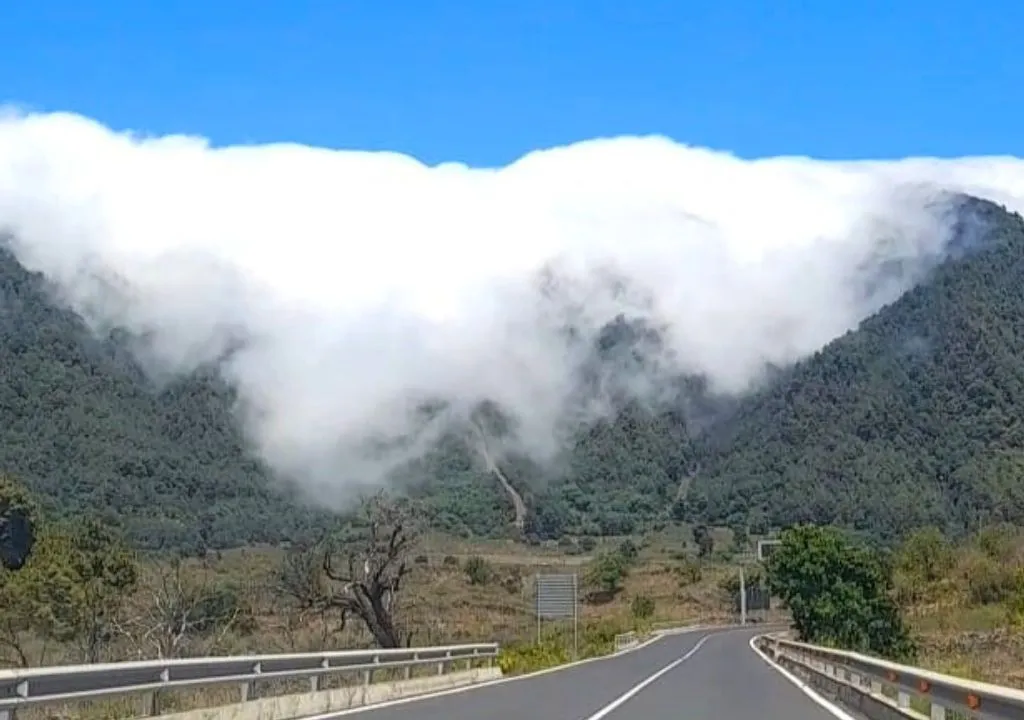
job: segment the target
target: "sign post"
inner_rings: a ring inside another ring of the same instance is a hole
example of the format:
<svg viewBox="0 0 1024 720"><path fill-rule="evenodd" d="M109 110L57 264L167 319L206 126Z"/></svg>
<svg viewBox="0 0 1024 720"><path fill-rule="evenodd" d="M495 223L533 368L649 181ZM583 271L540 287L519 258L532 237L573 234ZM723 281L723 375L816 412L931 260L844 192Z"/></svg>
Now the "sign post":
<svg viewBox="0 0 1024 720"><path fill-rule="evenodd" d="M566 619L571 618L573 622L573 659L578 659L578 591L577 574L564 574L536 575L536 604L537 626L537 643L541 643L541 632L542 620Z"/></svg>

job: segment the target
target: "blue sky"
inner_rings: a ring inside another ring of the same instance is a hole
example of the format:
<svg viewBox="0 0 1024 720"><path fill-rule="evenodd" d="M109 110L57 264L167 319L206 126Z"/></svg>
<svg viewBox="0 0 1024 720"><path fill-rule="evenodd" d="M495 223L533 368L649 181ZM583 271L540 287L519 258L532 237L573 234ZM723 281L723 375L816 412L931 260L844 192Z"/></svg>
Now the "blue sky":
<svg viewBox="0 0 1024 720"><path fill-rule="evenodd" d="M117 128L157 133L184 132L205 135L216 144L289 141L343 148L386 149L410 153L429 163L453 160L475 165L502 165L530 150L600 136L655 133L748 156L797 154L828 158L895 157L907 155L1024 154L1024 52L1019 51L1024 4L997 1L975 6L949 0L694 1L644 0L305 0L152 0L8 0L0 16L0 102L14 102L28 109L77 111Z"/></svg>

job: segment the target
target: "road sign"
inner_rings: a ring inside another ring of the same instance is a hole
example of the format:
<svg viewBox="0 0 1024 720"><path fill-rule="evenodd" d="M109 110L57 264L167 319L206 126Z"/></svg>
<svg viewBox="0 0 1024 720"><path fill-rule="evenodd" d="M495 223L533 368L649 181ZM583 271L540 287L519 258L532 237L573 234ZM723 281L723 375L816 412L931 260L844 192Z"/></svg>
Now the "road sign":
<svg viewBox="0 0 1024 720"><path fill-rule="evenodd" d="M567 619L576 616L577 592L577 576L573 574L561 574L557 575L536 575L536 611L538 618L547 619Z"/></svg>
<svg viewBox="0 0 1024 720"><path fill-rule="evenodd" d="M578 583L576 574L553 574L545 575L537 574L536 579L536 607L538 644L541 640L541 628L542 620L573 619L573 653L574 658L578 657Z"/></svg>
<svg viewBox="0 0 1024 720"><path fill-rule="evenodd" d="M762 539L757 541L757 557L759 561L764 561L770 558L772 554L777 548L781 544L781 540L777 539Z"/></svg>

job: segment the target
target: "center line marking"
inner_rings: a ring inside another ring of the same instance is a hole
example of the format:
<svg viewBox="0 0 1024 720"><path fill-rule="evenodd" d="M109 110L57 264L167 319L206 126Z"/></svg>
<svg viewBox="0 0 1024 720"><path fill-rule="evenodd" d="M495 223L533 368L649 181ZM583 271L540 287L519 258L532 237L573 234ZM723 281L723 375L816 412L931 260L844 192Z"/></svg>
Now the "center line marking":
<svg viewBox="0 0 1024 720"><path fill-rule="evenodd" d="M582 720L600 720L607 716L659 678L677 667L694 655L711 635L706 635L698 641L696 645L682 656L654 673L602 708L595 713Z"/></svg>

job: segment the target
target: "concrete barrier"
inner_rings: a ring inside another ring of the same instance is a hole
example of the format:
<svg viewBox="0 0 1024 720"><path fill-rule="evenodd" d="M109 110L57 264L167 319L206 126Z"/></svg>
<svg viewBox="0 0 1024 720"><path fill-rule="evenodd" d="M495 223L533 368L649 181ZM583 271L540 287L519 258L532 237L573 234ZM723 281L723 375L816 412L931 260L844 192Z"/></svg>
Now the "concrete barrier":
<svg viewBox="0 0 1024 720"><path fill-rule="evenodd" d="M485 682L501 678L502 674L499 668L493 667L454 672L442 675L389 682L381 682L310 693L273 696L229 705L197 709L159 716L163 720L290 720L359 707L422 694Z"/></svg>

